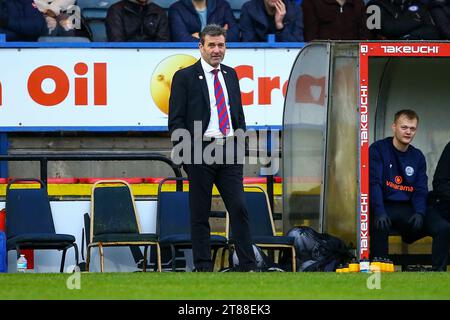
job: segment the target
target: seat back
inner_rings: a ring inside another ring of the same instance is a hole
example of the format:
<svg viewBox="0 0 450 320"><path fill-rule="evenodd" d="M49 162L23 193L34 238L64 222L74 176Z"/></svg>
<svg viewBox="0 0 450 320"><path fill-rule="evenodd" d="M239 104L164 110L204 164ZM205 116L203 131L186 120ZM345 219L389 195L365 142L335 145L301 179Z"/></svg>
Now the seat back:
<svg viewBox="0 0 450 320"><path fill-rule="evenodd" d="M40 42L49 42L53 43L57 42L72 43L86 43L91 42L89 38L85 37L69 36L40 36L37 41Z"/></svg>
<svg viewBox="0 0 450 320"><path fill-rule="evenodd" d="M154 0L152 2L158 5L165 10L166 14L167 13L170 6L174 3L178 1L179 0Z"/></svg>
<svg viewBox="0 0 450 320"><path fill-rule="evenodd" d="M190 234L190 217L189 196L189 192L179 191L162 191L162 188L165 182L176 180L187 180L184 178L166 178L159 183L158 190L157 217L157 234L162 238L167 235L182 234Z"/></svg>
<svg viewBox="0 0 450 320"><path fill-rule="evenodd" d="M8 183L6 191L6 231L8 239L18 235L34 233L55 233L55 229L49 200L46 187L41 179L14 179ZM38 189L36 184L30 184L30 182L39 183Z"/></svg>
<svg viewBox="0 0 450 320"><path fill-rule="evenodd" d="M105 22L106 17L106 10L104 13L104 18L95 19L97 18L86 18L85 21L91 35L92 41L93 42L107 42L107 34Z"/></svg>
<svg viewBox="0 0 450 320"><path fill-rule="evenodd" d="M250 228L252 237L259 236L275 236L276 234L270 205L267 194L262 187L245 185L244 187L245 191L244 193ZM232 231L229 224L229 220L227 217L227 237L232 237Z"/></svg>
<svg viewBox="0 0 450 320"><path fill-rule="evenodd" d="M91 207L90 242L93 242L93 236L104 234L127 233L140 233L141 228L137 214L133 194L132 196L131 188L127 182L120 180L100 180L94 184L91 196Z"/></svg>
<svg viewBox="0 0 450 320"><path fill-rule="evenodd" d="M242 7L244 3L245 3L250 0L227 0L229 3L233 14L236 20L239 21Z"/></svg>
<svg viewBox="0 0 450 320"><path fill-rule="evenodd" d="M106 42L107 38L105 22L107 14L108 8L113 4L121 0L78 0L76 4L80 7L82 16L91 34L92 40L94 42Z"/></svg>

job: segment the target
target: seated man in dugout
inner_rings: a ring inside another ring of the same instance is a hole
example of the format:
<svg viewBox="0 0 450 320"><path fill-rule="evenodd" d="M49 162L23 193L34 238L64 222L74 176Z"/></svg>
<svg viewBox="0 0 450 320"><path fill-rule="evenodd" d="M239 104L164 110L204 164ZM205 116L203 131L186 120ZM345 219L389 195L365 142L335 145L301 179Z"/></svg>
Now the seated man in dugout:
<svg viewBox="0 0 450 320"><path fill-rule="evenodd" d="M434 271L447 271L450 243L450 141L446 146L438 162L433 179L433 190L430 194L430 205L425 218L425 230L433 237L432 252L432 266Z"/></svg>
<svg viewBox="0 0 450 320"><path fill-rule="evenodd" d="M419 120L418 115L413 110L400 110L395 114L392 126L393 136L375 142L369 147L370 167L370 216L371 254L372 258L388 258L388 238L392 227L399 232L404 242L411 243L425 236L423 229L423 223L426 212L428 191L425 157L420 150L411 145L417 131Z"/></svg>

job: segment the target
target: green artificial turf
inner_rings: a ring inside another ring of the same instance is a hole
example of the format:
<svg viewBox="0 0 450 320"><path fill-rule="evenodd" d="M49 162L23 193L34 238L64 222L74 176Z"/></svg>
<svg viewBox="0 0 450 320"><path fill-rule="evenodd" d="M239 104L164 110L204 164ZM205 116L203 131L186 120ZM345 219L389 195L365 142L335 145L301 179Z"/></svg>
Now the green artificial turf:
<svg viewBox="0 0 450 320"><path fill-rule="evenodd" d="M299 273L281 273L277 272L261 273L152 273L80 273L79 289L69 290L66 285L68 280L73 285L77 283L68 274L0 274L0 299L104 299L151 299L166 300L170 299L183 300L226 300L281 299L285 300L298 299L439 299L450 299L450 273L399 273L380 273L380 289L367 289L368 278L373 287L377 284L373 274Z"/></svg>

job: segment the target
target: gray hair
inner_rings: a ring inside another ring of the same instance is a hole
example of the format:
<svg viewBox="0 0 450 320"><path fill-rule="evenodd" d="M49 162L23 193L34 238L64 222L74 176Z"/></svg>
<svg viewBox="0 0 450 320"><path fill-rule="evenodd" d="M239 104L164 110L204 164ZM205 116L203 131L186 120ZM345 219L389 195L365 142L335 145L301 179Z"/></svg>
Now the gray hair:
<svg viewBox="0 0 450 320"><path fill-rule="evenodd" d="M206 35L211 36L224 36L225 40L226 38L226 30L222 27L220 25L214 24L209 24L205 26L205 28L201 31L200 36L200 41L202 45L204 45L205 37Z"/></svg>

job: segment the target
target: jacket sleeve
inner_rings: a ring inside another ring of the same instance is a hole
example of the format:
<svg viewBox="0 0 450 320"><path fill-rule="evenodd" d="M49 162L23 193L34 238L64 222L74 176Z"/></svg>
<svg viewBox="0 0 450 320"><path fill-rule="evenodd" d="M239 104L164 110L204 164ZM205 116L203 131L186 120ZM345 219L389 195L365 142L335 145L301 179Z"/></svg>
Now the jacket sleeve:
<svg viewBox="0 0 450 320"><path fill-rule="evenodd" d="M372 146L369 149L369 170L370 182L369 180L370 188L370 206L373 210L374 216L387 215L384 205L383 196L382 184L383 176L383 162L379 151L376 147Z"/></svg>
<svg viewBox="0 0 450 320"><path fill-rule="evenodd" d="M381 16L381 34L389 38L395 38L399 39L403 37L408 35L413 30L422 26L423 22L420 16L409 12L408 10L404 13L396 14L394 15L382 6L380 6Z"/></svg>
<svg viewBox="0 0 450 320"><path fill-rule="evenodd" d="M169 22L168 18L165 12L163 12L160 16L157 34L155 41L160 42L166 42L170 41Z"/></svg>
<svg viewBox="0 0 450 320"><path fill-rule="evenodd" d="M427 168L426 167L426 163L425 158L422 153L420 163L418 167L418 172L417 181L415 184L415 189L412 198L412 203L416 213L421 213L419 214L425 215L426 211L427 198L428 194L428 178L426 172Z"/></svg>
<svg viewBox="0 0 450 320"><path fill-rule="evenodd" d="M189 33L187 25L182 17L182 14L179 9L172 6L169 9L169 14L170 28L172 37L172 41L179 42L197 42L200 40L194 37Z"/></svg>
<svg viewBox="0 0 450 320"><path fill-rule="evenodd" d="M450 202L450 143L448 143L445 148L439 160L433 179L433 189L441 199L447 202Z"/></svg>
<svg viewBox="0 0 450 320"><path fill-rule="evenodd" d="M122 21L122 16L121 18L120 10L118 10L113 6L108 9L107 16L105 21L107 36L108 41L113 42L125 42L126 38Z"/></svg>
<svg viewBox="0 0 450 320"><path fill-rule="evenodd" d="M277 32L276 31L276 35L277 41L286 42L300 42L304 41L303 30L303 13L301 7L293 4L286 5L286 7L294 11L294 14L289 16L290 17L285 16L284 21L285 25L283 29Z"/></svg>
<svg viewBox="0 0 450 320"><path fill-rule="evenodd" d="M302 4L302 7L304 15L304 35L305 41L309 41L308 42L313 40L318 39L319 33L319 20L315 11L314 4L313 4L315 0L304 0Z"/></svg>
<svg viewBox="0 0 450 320"><path fill-rule="evenodd" d="M28 4L23 7L24 13L23 18L18 19L13 16L15 15L10 15L8 20L8 24L6 28L18 34L29 36L38 36L43 35L48 31L46 22L44 17L42 13L38 9L33 6L31 0Z"/></svg>
<svg viewBox="0 0 450 320"><path fill-rule="evenodd" d="M171 136L175 130L180 129L186 129L185 123L186 119L187 99L187 85L186 80L181 72L177 71L174 75L172 82L170 95L169 102L169 107L168 128Z"/></svg>
<svg viewBox="0 0 450 320"><path fill-rule="evenodd" d="M366 11L366 7L363 5L361 5L359 15L361 17L359 23L359 39L364 40L370 40L372 37L371 31L368 29L367 24L367 20L368 16Z"/></svg>
<svg viewBox="0 0 450 320"><path fill-rule="evenodd" d="M244 42L257 42L258 40L256 36L256 31L253 22L252 18L250 16L248 7L249 6L244 4L241 11L239 26L241 33L241 40Z"/></svg>
<svg viewBox="0 0 450 320"><path fill-rule="evenodd" d="M450 20L446 14L441 6L433 6L435 7L431 7L430 11L433 18L435 22L437 27L444 39L450 39Z"/></svg>
<svg viewBox="0 0 450 320"><path fill-rule="evenodd" d="M224 18L225 24L229 25L228 26L227 35L227 42L238 42L239 40L239 26L236 21L233 14L230 6L228 2L224 0Z"/></svg>

